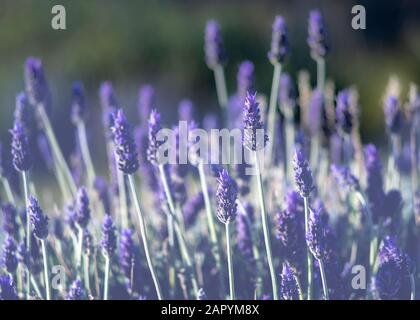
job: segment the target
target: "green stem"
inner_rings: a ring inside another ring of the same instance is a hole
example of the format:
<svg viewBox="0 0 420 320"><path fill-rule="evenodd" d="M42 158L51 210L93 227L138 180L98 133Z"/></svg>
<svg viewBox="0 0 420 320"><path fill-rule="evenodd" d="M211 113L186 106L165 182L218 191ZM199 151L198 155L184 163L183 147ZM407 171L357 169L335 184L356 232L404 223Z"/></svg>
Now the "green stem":
<svg viewBox="0 0 420 320"><path fill-rule="evenodd" d="M146 229L143 215L141 211L137 193L135 185L134 176L132 175L128 175L128 179L132 197L132 200L134 204L138 218L139 222L141 236L145 253L148 266L150 272L152 277L156 292L158 299L162 300L163 297L161 291L159 282L155 271L153 265L150 254L148 245Z"/></svg>
<svg viewBox="0 0 420 320"><path fill-rule="evenodd" d="M325 76L326 72L325 59L321 58L316 60L317 64L317 89L321 91L322 92L324 92L325 84Z"/></svg>
<svg viewBox="0 0 420 320"><path fill-rule="evenodd" d="M321 276L323 289L324 295L326 300L329 300L329 294L328 287L325 270L323 261L321 260L323 259L318 259Z"/></svg>
<svg viewBox="0 0 420 320"><path fill-rule="evenodd" d="M116 167L117 173L118 186L119 196L119 200L121 219L121 224L123 229L127 229L128 227L128 217L127 198L125 184L125 178L123 173L117 168Z"/></svg>
<svg viewBox="0 0 420 320"><path fill-rule="evenodd" d="M218 65L214 68L214 72L216 87L217 95L219 104L222 109L226 110L228 105L228 97L226 84L225 77L224 69L222 65Z"/></svg>
<svg viewBox="0 0 420 320"><path fill-rule="evenodd" d="M30 220L29 209L28 211L29 203L29 189L27 173L28 172L22 171L22 177L24 189L25 202L26 208L26 249L29 255L31 251L31 239ZM31 290L31 273L29 265L27 268L26 293L27 299L29 299Z"/></svg>
<svg viewBox="0 0 420 320"><path fill-rule="evenodd" d="M268 147L268 163L270 164L272 160L274 147L275 143L275 129L277 113L277 107L276 109L278 99L279 87L281 72L282 67L281 64L275 64L274 69L272 83L268 113L268 121L267 125L269 142Z"/></svg>
<svg viewBox="0 0 420 320"><path fill-rule="evenodd" d="M13 194L11 190L10 185L7 179L8 178L3 177L1 178L2 182L6 195L7 198L10 203L15 203Z"/></svg>
<svg viewBox="0 0 420 320"><path fill-rule="evenodd" d="M31 275L30 280L31 283L33 288L34 288L34 290L38 297L42 300L43 298L41 291L38 285L38 284L33 276L34 275Z"/></svg>
<svg viewBox="0 0 420 320"><path fill-rule="evenodd" d="M51 293L48 267L48 263L47 259L48 259L47 251L46 240L41 240L42 251L43 255L44 275L45 284L46 292L46 298L47 300L51 300Z"/></svg>
<svg viewBox="0 0 420 320"><path fill-rule="evenodd" d="M227 258L228 262L229 280L230 296L230 300L235 300L234 278L233 266L232 261L232 256L230 240L229 227L229 223L225 223L226 239Z"/></svg>
<svg viewBox="0 0 420 320"><path fill-rule="evenodd" d="M60 168L63 172L73 196L75 196L77 192L77 189L72 176L69 168L65 160L55 136L50 121L43 105L38 105L37 108L40 117L44 127L47 138L51 147L51 149L55 159L58 163Z"/></svg>
<svg viewBox="0 0 420 320"><path fill-rule="evenodd" d="M308 247L307 250L307 300L311 300L313 296L313 260L312 255ZM308 230L309 209L308 204L308 198L304 196L304 200L305 220L305 234L307 234Z"/></svg>
<svg viewBox="0 0 420 320"><path fill-rule="evenodd" d="M85 286L87 290L88 294L91 294L90 282L89 271L89 257L86 253L84 256L84 280Z"/></svg>
<svg viewBox="0 0 420 320"><path fill-rule="evenodd" d="M77 254L77 267L79 273L80 269L82 263L83 245L83 229L80 227L78 227L78 240L77 245L78 243Z"/></svg>
<svg viewBox="0 0 420 320"><path fill-rule="evenodd" d="M255 159L256 174L257 178L259 199L261 207L261 214L264 239L267 257L270 273L272 285L273 295L273 300L278 300L278 293L276 275L274 268L274 266L271 248L270 234L269 230L268 221L265 205L263 187L261 173L257 151L254 151Z"/></svg>
<svg viewBox="0 0 420 320"><path fill-rule="evenodd" d="M96 176L95 170L93 164L90 151L88 145L85 123L83 121L79 121L77 124L77 130L80 147L81 152L83 160L85 164L87 173L88 184L92 189L94 185L94 180Z"/></svg>
<svg viewBox="0 0 420 320"><path fill-rule="evenodd" d="M110 263L110 259L106 254L105 257L105 266L104 283L104 287L103 300L108 300L109 286L109 279Z"/></svg>
<svg viewBox="0 0 420 320"><path fill-rule="evenodd" d="M410 285L411 289L410 300L415 300L416 289L415 282L414 274L411 274L410 277Z"/></svg>

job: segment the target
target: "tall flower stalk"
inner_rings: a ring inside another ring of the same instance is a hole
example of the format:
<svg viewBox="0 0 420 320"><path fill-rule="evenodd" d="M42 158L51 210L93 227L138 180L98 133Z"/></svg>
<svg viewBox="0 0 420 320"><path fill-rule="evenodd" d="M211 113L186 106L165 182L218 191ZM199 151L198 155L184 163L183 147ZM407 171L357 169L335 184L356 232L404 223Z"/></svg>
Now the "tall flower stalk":
<svg viewBox="0 0 420 320"><path fill-rule="evenodd" d="M305 234L308 234L309 229L309 198L310 194L314 188L313 183L312 172L304 155L302 150L296 149L294 157L293 162L295 177L295 182L297 186L299 193L304 200L305 220ZM307 248L307 299L311 300L313 296L313 260L309 248Z"/></svg>
<svg viewBox="0 0 420 320"><path fill-rule="evenodd" d="M146 257L148 267L152 277L158 299L162 301L163 297L158 278L154 268L150 253L145 223L141 209L135 183L134 174L138 169L139 167L138 157L134 140L125 116L121 108L117 113L113 127L111 128L113 135L115 146L115 155L116 153L118 167L121 172L128 176L128 180L132 198L139 223L140 229L140 233Z"/></svg>
<svg viewBox="0 0 420 320"><path fill-rule="evenodd" d="M274 266L271 246L270 231L266 209L264 195L264 191L260 166L259 152L261 152L265 148L268 138L264 133L263 124L261 120L259 105L256 101L256 94L252 94L248 93L245 101L243 114L244 114L243 146L254 155L255 171L257 181L259 202L260 202L262 225L266 252L272 285L273 299L278 301L278 295L277 278Z"/></svg>
<svg viewBox="0 0 420 320"><path fill-rule="evenodd" d="M224 168L220 173L218 179L218 187L216 195L218 200L217 213L218 220L225 225L226 243L227 258L228 262L230 297L231 300L235 300L235 292L234 277L232 257L232 250L230 240L230 230L229 225L235 220L237 213L237 206L236 201L238 192L236 183L229 175L227 171Z"/></svg>
<svg viewBox="0 0 420 320"><path fill-rule="evenodd" d="M108 215L106 215L103 223L102 230L102 242L101 240L102 253L105 259L104 287L103 298L104 300L108 300L109 290L109 281L110 265L110 261L116 249L117 242L116 235L116 229L113 223L112 218Z"/></svg>
<svg viewBox="0 0 420 320"><path fill-rule="evenodd" d="M268 159L268 163L271 163L273 155L275 136L275 130L277 114L277 106L281 73L282 68L285 58L289 51L288 36L287 28L283 17L279 16L276 16L272 28L272 33L271 48L268 53L268 57L274 68L271 90L268 113L268 121L267 125L268 129L268 135L270 142L267 155Z"/></svg>

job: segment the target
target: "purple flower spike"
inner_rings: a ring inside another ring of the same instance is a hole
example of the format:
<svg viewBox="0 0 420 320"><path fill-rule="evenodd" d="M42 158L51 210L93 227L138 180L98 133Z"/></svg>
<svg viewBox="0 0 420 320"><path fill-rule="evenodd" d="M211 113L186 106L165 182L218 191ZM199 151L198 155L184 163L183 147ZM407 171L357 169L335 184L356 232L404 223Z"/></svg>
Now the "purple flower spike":
<svg viewBox="0 0 420 320"><path fill-rule="evenodd" d="M302 197L307 198L314 189L313 183L312 172L307 161L306 157L301 149L296 149L293 160L293 164L295 180L299 192Z"/></svg>
<svg viewBox="0 0 420 320"><path fill-rule="evenodd" d="M222 65L225 63L226 59L225 51L220 26L215 20L211 20L207 22L205 32L205 44L204 48L205 52L205 59L206 63L210 69L215 69L218 65Z"/></svg>
<svg viewBox="0 0 420 320"><path fill-rule="evenodd" d="M310 48L311 52L311 56L316 60L321 58L325 58L329 50L329 47L327 43L327 36L323 18L319 10L314 10L309 13L308 33L308 37L307 42Z"/></svg>
<svg viewBox="0 0 420 320"><path fill-rule="evenodd" d="M138 99L138 112L140 119L141 124L145 124L151 111L152 110L156 108L156 96L154 87L148 84L142 86L139 90Z"/></svg>
<svg viewBox="0 0 420 320"><path fill-rule="evenodd" d="M103 254L109 257L111 257L114 253L116 248L117 242L116 228L115 227L112 220L111 216L107 215L106 215L103 223L102 230L102 237L101 246Z"/></svg>
<svg viewBox="0 0 420 320"><path fill-rule="evenodd" d="M7 178L9 178L12 172L12 162L10 158L9 153L6 149L4 145L0 141L0 177Z"/></svg>
<svg viewBox="0 0 420 320"><path fill-rule="evenodd" d="M15 120L21 123L27 135L29 135L34 132L35 128L35 124L34 109L29 104L27 96L24 92L21 92L16 95L16 99L14 117Z"/></svg>
<svg viewBox="0 0 420 320"><path fill-rule="evenodd" d="M114 91L112 84L108 81L102 83L100 87L99 94L101 106L104 110L110 109L114 109L115 111L118 107L118 104Z"/></svg>
<svg viewBox="0 0 420 320"><path fill-rule="evenodd" d="M327 239L326 234L327 226L325 225L325 221L323 217L322 208L319 208L319 210L315 210L309 207L308 230L306 234L306 241L309 248L314 257L319 260L324 259L327 253L326 250L326 241Z"/></svg>
<svg viewBox="0 0 420 320"><path fill-rule="evenodd" d="M202 210L203 210L205 205L204 201L204 197L202 192L199 192L194 196L185 204L183 208L184 220L186 228L191 227L195 222L198 216L198 213Z"/></svg>
<svg viewBox="0 0 420 320"><path fill-rule="evenodd" d="M29 56L25 63L24 72L24 76L26 91L28 95L29 100L32 105L42 104L48 108L50 101L50 95L48 85L45 76L43 66L41 60Z"/></svg>
<svg viewBox="0 0 420 320"><path fill-rule="evenodd" d="M15 289L12 276L8 275L1 275L0 278L0 300L18 300L18 296Z"/></svg>
<svg viewBox="0 0 420 320"><path fill-rule="evenodd" d="M70 289L65 298L65 300L86 300L86 295L82 287L82 284L80 280L78 279L77 279L71 284Z"/></svg>
<svg viewBox="0 0 420 320"><path fill-rule="evenodd" d="M334 165L331 165L331 170L332 174L336 181L338 185L350 191L351 190L360 190L360 187L358 179L353 175L348 167L344 167L336 165L332 164Z"/></svg>
<svg viewBox="0 0 420 320"><path fill-rule="evenodd" d="M120 253L119 257L119 261L123 274L128 282L131 278L132 270L134 265L135 259L135 255L134 251L135 249L133 239L133 231L130 229L126 229L121 232L120 247L119 253Z"/></svg>
<svg viewBox="0 0 420 320"><path fill-rule="evenodd" d="M79 188L76 200L75 221L80 228L85 229L87 226L90 220L90 209L89 205L90 203L87 191L85 187L80 187L82 188Z"/></svg>
<svg viewBox="0 0 420 320"><path fill-rule="evenodd" d="M414 266L410 258L397 246L395 239L396 238L388 237L384 239L384 244L379 253L379 266L378 271L374 280L374 287L379 295L382 300L409 299L410 294L410 290L408 282L409 277L414 271Z"/></svg>
<svg viewBox="0 0 420 320"><path fill-rule="evenodd" d="M237 93L240 97L245 98L247 94L247 92L254 92L255 78L255 69L254 64L250 61L247 60L242 62L239 66L237 77Z"/></svg>
<svg viewBox="0 0 420 320"><path fill-rule="evenodd" d="M195 110L194 106L191 100L185 99L183 99L179 104L178 108L178 112L179 120L181 121L185 121L189 122L194 120L194 116Z"/></svg>
<svg viewBox="0 0 420 320"><path fill-rule="evenodd" d="M48 218L43 212L36 198L30 195L29 200L29 204L27 209L29 213L30 217L30 221L31 223L34 236L39 239L42 240L46 239L48 235Z"/></svg>
<svg viewBox="0 0 420 320"><path fill-rule="evenodd" d="M85 120L86 118L86 102L84 88L82 83L80 82L76 82L73 84L72 91L72 120L74 124L76 124Z"/></svg>
<svg viewBox="0 0 420 320"><path fill-rule="evenodd" d="M244 146L250 150L255 151L259 150L265 147L268 140L268 136L264 132L264 126L261 120L259 105L256 100L256 93L253 94L247 93L244 106L243 117L244 127L243 138L243 142Z"/></svg>
<svg viewBox="0 0 420 320"><path fill-rule="evenodd" d="M217 201L217 216L220 222L225 223L229 223L235 220L237 213L237 206L236 202L237 196L237 186L235 182L229 175L227 171L224 168L220 173L218 180L218 188L216 193Z"/></svg>
<svg viewBox="0 0 420 320"><path fill-rule="evenodd" d="M148 161L152 164L156 166L159 165L157 155L158 149L163 143L163 141L158 141L157 139L157 135L159 131L162 127L161 126L161 120L160 115L156 110L152 110L152 111L149 118L148 125L149 132L148 133L149 139L149 143L147 151L147 155Z"/></svg>
<svg viewBox="0 0 420 320"><path fill-rule="evenodd" d="M118 111L114 121L114 125L111 129L114 137L115 148L119 170L126 174L132 174L136 172L139 168L139 164L137 150L134 140L134 138L124 113L121 108Z"/></svg>
<svg viewBox="0 0 420 320"><path fill-rule="evenodd" d="M16 170L21 171L27 171L31 168L32 164L32 158L29 145L28 138L25 132L21 122L17 119L15 121L13 129L9 131L12 135L12 153L13 163Z"/></svg>
<svg viewBox="0 0 420 320"><path fill-rule="evenodd" d="M29 255L27 250L26 249L26 245L24 241L21 241L18 246L17 248L16 255L19 263L23 264L23 265L28 267L29 265Z"/></svg>
<svg viewBox="0 0 420 320"><path fill-rule="evenodd" d="M341 131L346 134L350 134L353 126L353 116L351 108L350 95L350 90L344 90L339 92L336 99L336 119L338 127Z"/></svg>
<svg viewBox="0 0 420 320"><path fill-rule="evenodd" d="M289 52L288 33L286 24L282 16L276 16L274 22L272 26L272 32L271 49L268 53L268 58L272 64L283 63L286 56Z"/></svg>
<svg viewBox="0 0 420 320"><path fill-rule="evenodd" d="M281 275L280 288L280 295L283 299L284 300L299 300L299 287L294 273L288 264L289 263L284 263Z"/></svg>
<svg viewBox="0 0 420 320"><path fill-rule="evenodd" d="M248 261L252 261L253 257L252 244L253 246L252 238L252 234L247 220L248 220L244 213L240 212L237 216L236 231L237 238L236 236L238 248L242 256Z"/></svg>
<svg viewBox="0 0 420 320"><path fill-rule="evenodd" d="M3 249L2 264L6 267L6 271L10 273L14 273L16 270L18 262L17 260L16 253L16 246L13 238L9 235L8 234L4 242Z"/></svg>
<svg viewBox="0 0 420 320"><path fill-rule="evenodd" d="M394 96L389 96L386 100L384 106L385 121L388 131L392 134L396 134L400 133L403 123L403 116L398 98Z"/></svg>
<svg viewBox="0 0 420 320"><path fill-rule="evenodd" d="M19 230L19 226L16 219L17 215L17 213L16 209L12 204L8 203L3 205L2 204L3 220L3 229L7 234L11 235L16 239L17 239Z"/></svg>

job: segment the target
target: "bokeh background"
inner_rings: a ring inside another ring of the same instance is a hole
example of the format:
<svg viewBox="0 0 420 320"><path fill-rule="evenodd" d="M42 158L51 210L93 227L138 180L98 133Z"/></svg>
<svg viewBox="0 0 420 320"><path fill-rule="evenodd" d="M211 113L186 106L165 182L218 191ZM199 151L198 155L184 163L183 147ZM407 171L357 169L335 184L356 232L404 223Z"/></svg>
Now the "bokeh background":
<svg viewBox="0 0 420 320"><path fill-rule="evenodd" d="M91 140L102 134L97 90L102 81L109 80L113 83L120 103L131 116L136 116L137 93L140 84L151 83L156 87L158 107L169 124L182 97L192 99L201 114L218 109L213 77L203 61L203 36L206 20L213 18L220 22L229 58L227 69L228 90L233 93L238 65L244 59L251 59L256 67L257 91L269 94L273 69L267 58L271 34L271 24L276 14L283 14L288 24L292 51L285 68L295 79L298 70L307 69L315 82L315 64L310 58L306 42L308 11L313 8L319 8L325 16L332 50L327 62L328 77L333 78L338 89L354 84L359 89L362 109L362 134L365 142L372 141L378 143L385 139L381 99L390 74L395 74L401 79L405 93L410 82L420 83L420 1L366 1L313 1L156 1L64 0L60 1L36 0L1 0L0 8L0 140L10 139L7 130L12 126L15 94L23 88L23 63L28 55L39 57L43 60L53 96L53 117L59 138L66 153L72 152L73 144L73 129L69 118L72 81L83 80L89 95ZM67 31L56 31L51 28L51 8L55 3L64 5L67 12ZM367 12L367 30L356 30L351 29L351 7L356 4L364 5ZM103 154L105 150L98 144L91 144L95 154Z"/></svg>

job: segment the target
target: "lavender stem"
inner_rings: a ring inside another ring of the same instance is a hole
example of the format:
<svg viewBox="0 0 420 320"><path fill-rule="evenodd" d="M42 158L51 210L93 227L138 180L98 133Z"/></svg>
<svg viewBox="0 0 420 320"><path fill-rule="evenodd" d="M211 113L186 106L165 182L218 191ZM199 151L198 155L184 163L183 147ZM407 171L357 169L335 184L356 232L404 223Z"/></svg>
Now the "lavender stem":
<svg viewBox="0 0 420 320"><path fill-rule="evenodd" d="M90 283L89 270L89 257L86 253L84 256L83 266L84 264L84 281L86 289L89 294L91 293Z"/></svg>
<svg viewBox="0 0 420 320"><path fill-rule="evenodd" d="M216 88L218 100L219 104L222 109L222 110L226 110L228 103L228 97L226 85L224 69L222 65L218 64L218 65L214 67L214 73Z"/></svg>
<svg viewBox="0 0 420 320"><path fill-rule="evenodd" d="M105 260L105 266L104 283L104 287L103 300L108 300L109 284L109 278L110 264L110 260L108 256L106 255L104 256Z"/></svg>
<svg viewBox="0 0 420 320"><path fill-rule="evenodd" d="M318 58L317 60L316 58L317 66L317 89L321 91L322 92L324 92L325 84L325 76L326 72L325 59L323 58Z"/></svg>
<svg viewBox="0 0 420 320"><path fill-rule="evenodd" d="M119 192L119 202L121 218L121 225L123 229L127 229L128 227L128 217L127 198L125 184L125 180L124 173L117 169L118 190Z"/></svg>
<svg viewBox="0 0 420 320"><path fill-rule="evenodd" d="M95 170L93 164L90 151L88 145L85 122L81 121L78 121L77 126L78 139L79 139L80 146L82 157L84 161L86 168L87 175L88 185L92 188L94 184L94 180L96 176Z"/></svg>
<svg viewBox="0 0 420 320"><path fill-rule="evenodd" d="M10 187L10 185L7 179L3 177L1 178L2 182L6 195L7 198L10 203L14 203L14 197Z"/></svg>
<svg viewBox="0 0 420 320"><path fill-rule="evenodd" d="M327 282L325 270L323 261L322 259L318 259L319 266L321 275L323 289L324 295L326 300L329 300L329 295Z"/></svg>
<svg viewBox="0 0 420 320"><path fill-rule="evenodd" d="M146 229L143 215L141 211L139 202L135 185L134 177L131 173L129 176L128 174L128 179L132 197L132 200L134 204L138 218L140 227L140 231L147 262L154 284L158 299L162 301L163 297L161 291L159 282L153 266L148 246Z"/></svg>
<svg viewBox="0 0 420 320"><path fill-rule="evenodd" d="M313 260L312 255L308 247L307 250L307 280L308 284L307 291L307 300L311 300L313 295ZM304 201L305 221L305 234L309 233L308 232L308 224L309 214L308 199L307 197L303 197Z"/></svg>
<svg viewBox="0 0 420 320"><path fill-rule="evenodd" d="M414 274L411 274L410 277L410 285L411 289L410 300L415 300L416 289L415 282Z"/></svg>
<svg viewBox="0 0 420 320"><path fill-rule="evenodd" d="M265 205L263 187L261 173L257 151L254 151L255 161L256 174L258 187L259 199L261 207L261 215L264 239L267 257L270 273L272 285L273 295L273 300L278 300L278 290L277 285L276 274L274 268L271 247L270 235Z"/></svg>
<svg viewBox="0 0 420 320"><path fill-rule="evenodd" d="M227 258L228 262L229 278L230 298L230 300L235 300L235 295L234 280L234 276L232 260L232 254L230 245L230 240L229 223L225 223L226 240Z"/></svg>
<svg viewBox="0 0 420 320"><path fill-rule="evenodd" d="M269 104L268 115L268 121L267 125L268 131L268 138L270 142L268 145L268 155L267 153L268 160L268 164L270 164L272 160L274 145L274 141L275 129L277 114L277 109L276 107L278 98L279 88L282 66L280 63L276 63L274 68L271 91Z"/></svg>
<svg viewBox="0 0 420 320"><path fill-rule="evenodd" d="M26 214L26 249L29 253L30 252L31 244L31 239L30 220L30 216L28 208L29 206L29 190L27 173L26 171L22 171L22 177L24 189L25 202ZM31 280L30 282L31 274L29 266L27 269L26 290L26 295L28 300L30 296L31 286Z"/></svg>
<svg viewBox="0 0 420 320"><path fill-rule="evenodd" d="M46 240L42 239L41 242L43 258L44 274L45 285L46 291L46 298L47 300L51 300L51 293L49 279L48 263L47 261L48 257L47 252Z"/></svg>

